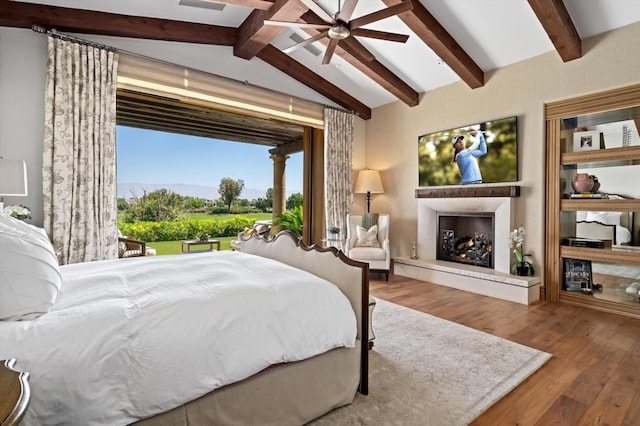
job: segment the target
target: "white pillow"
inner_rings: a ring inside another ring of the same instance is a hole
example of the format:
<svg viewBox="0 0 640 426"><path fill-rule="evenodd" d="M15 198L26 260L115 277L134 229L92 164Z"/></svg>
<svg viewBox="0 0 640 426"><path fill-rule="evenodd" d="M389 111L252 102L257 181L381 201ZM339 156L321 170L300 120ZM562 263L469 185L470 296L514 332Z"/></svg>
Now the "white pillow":
<svg viewBox="0 0 640 426"><path fill-rule="evenodd" d="M53 305L61 288L62 278L55 253L44 229L30 225L6 215L0 213L0 320L27 320L34 319L48 312Z"/></svg>
<svg viewBox="0 0 640 426"><path fill-rule="evenodd" d="M378 229L377 225L374 225L370 228L368 230L358 224L356 227L357 239L355 247L380 247L379 240L378 242L377 235Z"/></svg>

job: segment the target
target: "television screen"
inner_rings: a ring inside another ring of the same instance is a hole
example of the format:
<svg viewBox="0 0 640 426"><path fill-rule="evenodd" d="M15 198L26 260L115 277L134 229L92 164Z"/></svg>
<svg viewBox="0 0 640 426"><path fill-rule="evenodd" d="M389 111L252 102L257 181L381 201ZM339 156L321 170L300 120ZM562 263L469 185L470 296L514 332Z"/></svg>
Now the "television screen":
<svg viewBox="0 0 640 426"><path fill-rule="evenodd" d="M469 184L517 182L517 116L474 124L424 135L418 138L418 154L419 186L435 186Z"/></svg>

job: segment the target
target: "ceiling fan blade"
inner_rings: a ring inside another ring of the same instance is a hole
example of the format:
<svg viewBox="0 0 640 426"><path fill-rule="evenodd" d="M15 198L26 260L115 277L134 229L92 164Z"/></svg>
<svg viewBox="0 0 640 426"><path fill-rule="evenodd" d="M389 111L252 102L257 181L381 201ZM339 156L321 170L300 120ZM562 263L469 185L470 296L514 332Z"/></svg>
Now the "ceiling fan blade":
<svg viewBox="0 0 640 426"><path fill-rule="evenodd" d="M404 43L408 40L409 36L407 35L380 31L361 28L358 28L351 31L351 34L355 36L359 36L378 39L389 41Z"/></svg>
<svg viewBox="0 0 640 426"><path fill-rule="evenodd" d="M290 47L282 50L283 53L289 53L310 44L314 42L319 40L324 37L328 35L328 31L324 31L324 32L319 33Z"/></svg>
<svg viewBox="0 0 640 426"><path fill-rule="evenodd" d="M351 30L356 29L367 24L393 16L414 9L411 1L404 0L403 2L369 14L355 19L351 21L349 26Z"/></svg>
<svg viewBox="0 0 640 426"><path fill-rule="evenodd" d="M338 14L337 15L336 19L346 23L346 22L350 22L349 21L359 0L345 0Z"/></svg>
<svg viewBox="0 0 640 426"><path fill-rule="evenodd" d="M323 58L322 63L323 65L329 64L338 44L339 40L335 39L331 39L328 45Z"/></svg>
<svg viewBox="0 0 640 426"><path fill-rule="evenodd" d="M328 24L314 24L299 22L280 21L272 20L264 20L264 24L267 25L284 26L286 27L299 28L326 29L331 26Z"/></svg>
<svg viewBox="0 0 640 426"><path fill-rule="evenodd" d="M332 24L336 23L335 19L327 12L316 3L312 0L300 0L306 7L321 17L324 21Z"/></svg>

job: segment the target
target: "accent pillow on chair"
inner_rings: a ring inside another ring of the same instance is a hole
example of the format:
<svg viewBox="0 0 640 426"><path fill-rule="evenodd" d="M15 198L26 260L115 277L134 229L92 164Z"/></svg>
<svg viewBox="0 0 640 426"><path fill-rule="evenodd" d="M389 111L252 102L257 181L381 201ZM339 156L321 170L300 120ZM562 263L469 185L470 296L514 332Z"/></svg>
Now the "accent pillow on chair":
<svg viewBox="0 0 640 426"><path fill-rule="evenodd" d="M367 229L363 221L363 214L347 214L347 237L344 247L344 253L351 259L368 263L372 272L381 272L385 274L385 277L388 281L391 259L390 255L389 232L389 214L376 214L375 224Z"/></svg>
<svg viewBox="0 0 640 426"><path fill-rule="evenodd" d="M380 244L378 240L378 226L374 225L370 228L368 230L361 226L357 225L356 230L357 235L357 239L355 247L380 247Z"/></svg>

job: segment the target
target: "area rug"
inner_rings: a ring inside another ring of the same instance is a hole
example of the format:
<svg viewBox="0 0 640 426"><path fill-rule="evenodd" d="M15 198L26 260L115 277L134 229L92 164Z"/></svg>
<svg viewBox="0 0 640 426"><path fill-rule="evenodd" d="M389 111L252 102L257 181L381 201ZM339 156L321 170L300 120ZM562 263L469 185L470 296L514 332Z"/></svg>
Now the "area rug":
<svg viewBox="0 0 640 426"><path fill-rule="evenodd" d="M311 423L313 425L421 425L446 426L467 425L497 401L508 393L543 365L552 356L547 353L392 303L378 299L373 318L373 328L376 336L374 348L370 351L369 368L369 396L358 395L352 404L335 410Z"/></svg>

